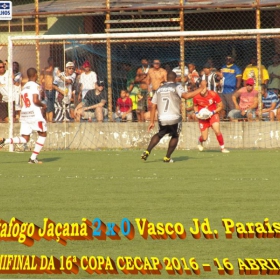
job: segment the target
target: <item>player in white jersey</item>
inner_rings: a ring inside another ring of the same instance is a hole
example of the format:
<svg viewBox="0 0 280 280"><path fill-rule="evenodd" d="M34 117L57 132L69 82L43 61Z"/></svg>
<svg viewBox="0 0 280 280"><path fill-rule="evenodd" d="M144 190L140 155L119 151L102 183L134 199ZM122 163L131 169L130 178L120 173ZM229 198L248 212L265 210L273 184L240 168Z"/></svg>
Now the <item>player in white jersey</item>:
<svg viewBox="0 0 280 280"><path fill-rule="evenodd" d="M41 112L41 108L46 108L46 104L42 103L40 100L40 93L41 87L36 82L38 78L37 71L35 68L29 68L27 71L28 81L23 88L21 92L21 99L23 104L21 112L20 120L21 124L20 132L21 136L12 138L5 139L5 138L0 139L0 149L6 144L23 144L27 143L30 139L30 135L33 131L37 131L39 135L35 145L34 150L28 162L28 163L33 164L43 163L37 159L37 156L40 152L44 145L46 139L47 133L47 129L46 122Z"/></svg>
<svg viewBox="0 0 280 280"><path fill-rule="evenodd" d="M144 161L147 159L151 151L159 142L164 135L169 134L171 137L166 155L163 160L163 162L173 162L171 155L177 146L181 129L182 116L181 115L181 98L188 99L193 97L198 94L202 91L206 90L206 83L205 81L201 83L200 88L192 92L185 92L185 90L181 84L176 83L176 73L172 71L168 73L167 78L167 82L157 90L152 100L152 106L150 123L148 128L148 132L155 127L155 113L157 109L158 111L159 132L152 137L150 142L146 151L144 151L141 157Z"/></svg>

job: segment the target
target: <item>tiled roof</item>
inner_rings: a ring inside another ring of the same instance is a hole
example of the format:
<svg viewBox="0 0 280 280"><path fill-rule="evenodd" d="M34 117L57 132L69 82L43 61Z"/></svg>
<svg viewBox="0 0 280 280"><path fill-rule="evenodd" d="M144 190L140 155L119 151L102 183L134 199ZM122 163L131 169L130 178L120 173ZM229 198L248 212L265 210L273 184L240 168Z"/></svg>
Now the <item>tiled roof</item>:
<svg viewBox="0 0 280 280"><path fill-rule="evenodd" d="M39 2L39 12L47 14L56 14L71 13L75 14L80 13L104 13L106 10L106 1L96 0L85 0L81 1L77 0L52 0L54 1ZM180 5L180 0L141 0L143 1L135 0L110 0L110 11L144 10L163 9L177 9ZM185 0L183 4L184 9L202 9L211 10L219 8L249 8L257 5L257 1L249 0L214 0L210 1L196 0ZM34 11L34 3L32 4L28 4L16 6L13 7L13 15L15 16L32 14ZM274 7L278 6L280 9L280 0L258 0L261 7Z"/></svg>

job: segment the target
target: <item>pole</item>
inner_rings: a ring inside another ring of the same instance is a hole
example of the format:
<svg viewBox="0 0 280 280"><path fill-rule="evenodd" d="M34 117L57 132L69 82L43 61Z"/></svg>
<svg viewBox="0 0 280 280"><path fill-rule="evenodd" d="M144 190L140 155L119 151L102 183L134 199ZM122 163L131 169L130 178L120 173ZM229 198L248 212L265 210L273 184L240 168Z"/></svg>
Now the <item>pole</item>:
<svg viewBox="0 0 280 280"><path fill-rule="evenodd" d="M258 73L258 77L256 77L258 80L258 89L257 87L258 93L258 104L259 116L259 120L263 119L262 118L262 97L261 92L262 74L261 53L261 39L260 34L257 34L257 61ZM256 15L256 29L259 30L260 28L261 23L260 12L259 0L256 0L257 4Z"/></svg>
<svg viewBox="0 0 280 280"><path fill-rule="evenodd" d="M108 117L110 121L113 121L112 104L113 100L112 95L112 70L111 51L111 45L110 38L107 38L106 41L107 59L107 82L108 90ZM106 13L106 22L108 22L110 19L110 11L109 13L110 5L110 0L106 0L106 8L108 9ZM110 24L111 23L106 23L106 29L109 30L110 28Z"/></svg>

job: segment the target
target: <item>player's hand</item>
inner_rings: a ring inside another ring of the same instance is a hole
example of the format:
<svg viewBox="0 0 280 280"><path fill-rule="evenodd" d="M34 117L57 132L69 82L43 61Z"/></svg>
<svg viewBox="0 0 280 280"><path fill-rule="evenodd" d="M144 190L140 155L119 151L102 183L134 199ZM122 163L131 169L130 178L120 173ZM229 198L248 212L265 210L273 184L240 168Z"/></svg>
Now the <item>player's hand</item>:
<svg viewBox="0 0 280 280"><path fill-rule="evenodd" d="M246 115L247 111L248 110L241 110L241 115L244 116Z"/></svg>
<svg viewBox="0 0 280 280"><path fill-rule="evenodd" d="M150 123L148 127L148 132L149 132L154 128L155 124L154 123Z"/></svg>

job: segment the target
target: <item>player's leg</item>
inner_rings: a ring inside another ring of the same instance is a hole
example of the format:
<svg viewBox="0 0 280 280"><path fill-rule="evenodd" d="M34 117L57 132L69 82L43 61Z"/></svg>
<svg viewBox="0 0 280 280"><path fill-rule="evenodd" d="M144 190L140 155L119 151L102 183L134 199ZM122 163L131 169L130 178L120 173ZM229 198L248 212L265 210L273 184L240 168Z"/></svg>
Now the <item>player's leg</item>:
<svg viewBox="0 0 280 280"><path fill-rule="evenodd" d="M182 122L179 123L168 127L171 129L167 131L171 133L168 135L172 136L169 142L168 149L166 155L163 160L165 162L173 162L173 160L171 158L172 153L173 153L177 146L179 139L179 135L181 131L182 126Z"/></svg>
<svg viewBox="0 0 280 280"><path fill-rule="evenodd" d="M201 134L198 139L198 143L197 146L199 150L199 151L203 151L204 150L203 143L204 142L208 139L208 132L210 125L209 121L207 120L199 120L199 126L201 133Z"/></svg>
<svg viewBox="0 0 280 280"><path fill-rule="evenodd" d="M160 140L167 132L167 126L161 126L159 123L159 132L154 135L153 136L150 141L150 142L146 151L145 150L141 156L141 159L146 160L147 160L148 157L152 149L158 144Z"/></svg>
<svg viewBox="0 0 280 280"><path fill-rule="evenodd" d="M26 144L28 141L29 143L30 135L32 131L28 124L23 122L21 124L20 135L22 135L18 137L8 138L7 139L3 138L0 139L0 147L1 149L4 145L11 144Z"/></svg>
<svg viewBox="0 0 280 280"><path fill-rule="evenodd" d="M37 159L37 157L42 149L45 143L46 138L47 134L47 130L46 123L44 122L38 122L35 124L34 122L33 130L36 130L34 129L35 127L38 129L36 129L38 133L38 138L35 144L35 146L32 154L28 162L29 163L33 164L40 163L38 164L43 163Z"/></svg>
<svg viewBox="0 0 280 280"><path fill-rule="evenodd" d="M228 153L230 152L226 149L225 149L224 145L224 141L223 136L220 130L220 124L219 122L215 122L212 124L212 128L215 133L217 140L220 146L222 154L223 153Z"/></svg>

